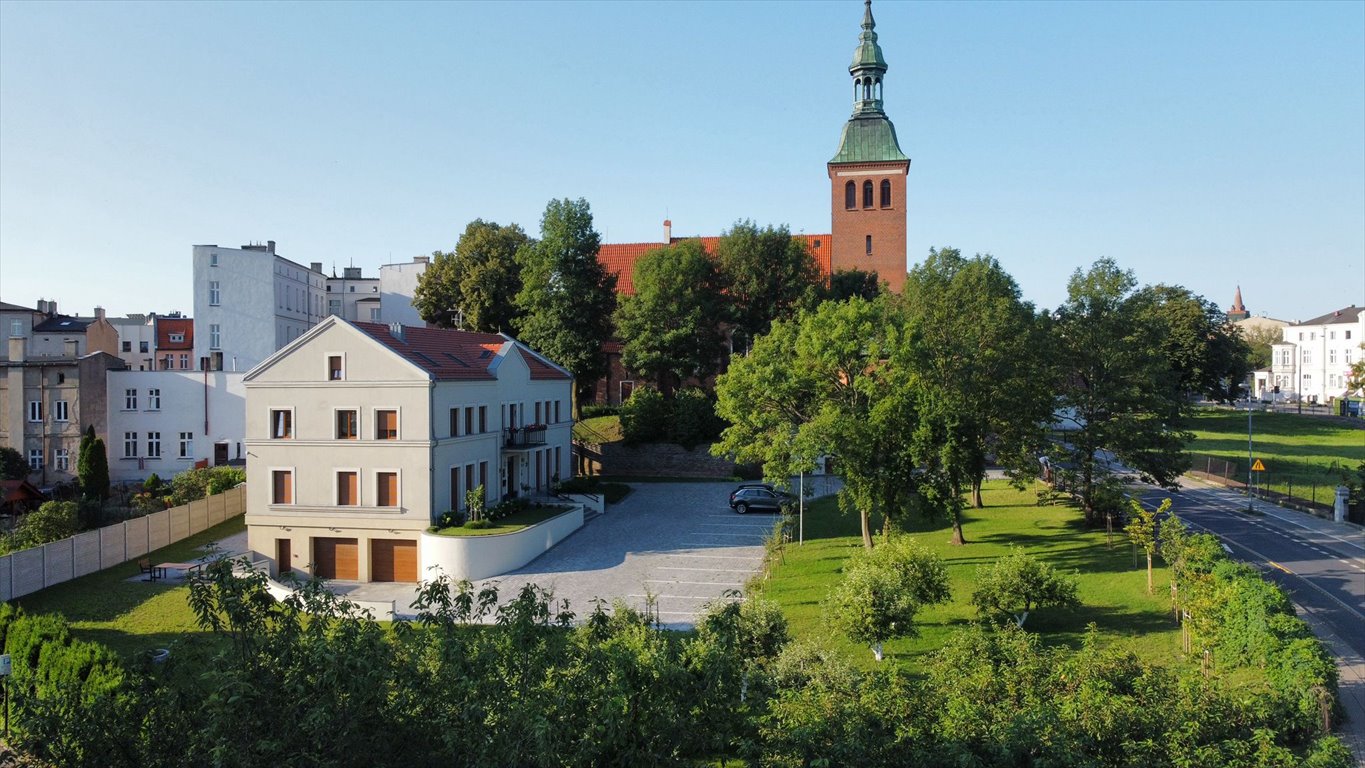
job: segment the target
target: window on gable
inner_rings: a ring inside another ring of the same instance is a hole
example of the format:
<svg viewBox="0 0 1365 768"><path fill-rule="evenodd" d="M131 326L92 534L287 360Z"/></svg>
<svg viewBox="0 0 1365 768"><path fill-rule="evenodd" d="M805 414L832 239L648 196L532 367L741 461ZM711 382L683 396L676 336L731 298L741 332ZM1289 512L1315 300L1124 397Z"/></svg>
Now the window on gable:
<svg viewBox="0 0 1365 768"><path fill-rule="evenodd" d="M272 439L293 439L292 426L292 421L293 411L286 409L272 409L270 412L270 435Z"/></svg>
<svg viewBox="0 0 1365 768"><path fill-rule="evenodd" d="M328 357L328 379L333 381L342 380L344 377L343 356L339 355L332 355Z"/></svg>

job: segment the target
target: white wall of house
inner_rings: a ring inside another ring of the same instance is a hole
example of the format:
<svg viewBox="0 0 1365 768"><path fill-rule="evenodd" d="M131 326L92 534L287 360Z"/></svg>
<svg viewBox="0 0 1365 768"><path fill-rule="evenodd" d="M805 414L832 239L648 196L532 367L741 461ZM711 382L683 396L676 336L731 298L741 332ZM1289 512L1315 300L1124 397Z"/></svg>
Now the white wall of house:
<svg viewBox="0 0 1365 768"><path fill-rule="evenodd" d="M380 286L380 279L376 277L368 278L362 277L360 268L348 267L343 270L343 277L331 277L326 279L326 300L325 315L338 315L351 322L379 322L378 311L381 305Z"/></svg>
<svg viewBox="0 0 1365 768"><path fill-rule="evenodd" d="M153 370L155 366L155 327L152 319L145 315L138 314L117 318L108 318L108 322L117 330L119 343L117 355L132 370Z"/></svg>
<svg viewBox="0 0 1365 768"><path fill-rule="evenodd" d="M154 472L164 479L194 466L196 461L206 461L212 466L225 456L229 462L245 458L245 398L244 373L191 371L130 371L110 371L107 381L108 437L106 443L111 479L117 481L142 480Z"/></svg>
<svg viewBox="0 0 1365 768"><path fill-rule="evenodd" d="M1365 314L1352 308L1335 317L1330 315L1309 323L1288 325L1283 328L1283 341L1272 346L1272 361L1269 385L1280 387L1281 396L1290 400L1300 398L1310 402L1326 403L1344 395L1350 367L1365 353L1360 346L1365 339Z"/></svg>
<svg viewBox="0 0 1365 768"><path fill-rule="evenodd" d="M380 276L381 320L386 323L397 323L410 326L424 326L424 322L412 304L419 277L429 267L429 257L419 256L410 262L382 265L379 270Z"/></svg>
<svg viewBox="0 0 1365 768"><path fill-rule="evenodd" d="M193 245L195 348L196 368L200 359L221 354L222 370L245 372L312 327L325 315L325 277L319 272L274 254L274 243L264 246L251 246L238 249L209 245Z"/></svg>

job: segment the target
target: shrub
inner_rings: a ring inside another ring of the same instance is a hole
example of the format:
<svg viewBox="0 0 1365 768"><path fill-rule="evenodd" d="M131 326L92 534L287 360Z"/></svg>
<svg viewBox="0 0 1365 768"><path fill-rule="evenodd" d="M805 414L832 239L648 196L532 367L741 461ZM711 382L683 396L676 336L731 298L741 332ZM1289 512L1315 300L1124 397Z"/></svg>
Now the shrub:
<svg viewBox="0 0 1365 768"><path fill-rule="evenodd" d="M690 449L698 445L711 443L718 439L725 423L715 414L715 398L698 388L688 388L677 393L673 399L669 429L669 440L685 448Z"/></svg>
<svg viewBox="0 0 1365 768"><path fill-rule="evenodd" d="M14 532L8 536L5 545L7 550L12 551L38 546L75 535L80 529L80 506L74 502L48 501L23 517Z"/></svg>
<svg viewBox="0 0 1365 768"><path fill-rule="evenodd" d="M438 517L437 522L437 527L441 528L456 527L464 524L467 518L464 512L459 510L447 510Z"/></svg>
<svg viewBox="0 0 1365 768"><path fill-rule="evenodd" d="M940 558L906 536L884 539L874 550L856 553L845 568L845 576L830 593L825 607L831 623L854 641L871 646L877 660L882 661L882 643L895 637L916 636L914 618L922 605L946 602L949 597L948 577Z"/></svg>
<svg viewBox="0 0 1365 768"><path fill-rule="evenodd" d="M483 518L481 519L472 519L464 522L462 527L469 529L486 529L492 527L493 523L490 519Z"/></svg>
<svg viewBox="0 0 1365 768"><path fill-rule="evenodd" d="M1029 555L1022 548L1014 547L1010 554L997 559L993 565L977 574L977 589L970 599L982 614L1012 615L1018 627L1022 627L1030 612L1037 608L1050 606L1069 607L1079 605L1076 580L1060 573L1045 563Z"/></svg>
<svg viewBox="0 0 1365 768"><path fill-rule="evenodd" d="M0 447L0 480L22 480L26 478L29 472L28 462L19 451L9 446Z"/></svg>
<svg viewBox="0 0 1365 768"><path fill-rule="evenodd" d="M643 387L635 390L627 401L621 406L620 413L622 433L626 442L632 444L647 442L656 442L668 436L671 413L669 402L657 390Z"/></svg>
<svg viewBox="0 0 1365 768"><path fill-rule="evenodd" d="M237 467L219 466L220 467L195 468L176 475L171 481L171 503L176 506L185 504L226 491L245 481L245 471Z"/></svg>

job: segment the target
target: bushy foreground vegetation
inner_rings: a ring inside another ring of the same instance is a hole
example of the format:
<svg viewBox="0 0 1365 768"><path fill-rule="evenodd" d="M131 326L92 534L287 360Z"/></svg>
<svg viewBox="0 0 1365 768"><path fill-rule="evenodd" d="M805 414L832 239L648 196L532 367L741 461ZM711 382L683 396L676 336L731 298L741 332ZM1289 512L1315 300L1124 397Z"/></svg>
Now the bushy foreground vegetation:
<svg viewBox="0 0 1365 768"><path fill-rule="evenodd" d="M0 631L15 660L13 730L16 746L54 764L78 766L509 766L689 765L739 756L756 765L961 766L1348 766L1351 758L1337 739L1322 736L1321 704L1334 692L1331 663L1264 582L1205 551L1199 537L1186 537L1188 586L1182 586L1183 604L1223 606L1201 616L1194 642L1212 642L1239 659L1271 669L1265 685L1228 687L1217 670L1196 665L1161 668L1099 643L1093 631L1078 650L1050 649L1010 622L964 626L915 672L895 663L859 670L843 655L807 641L790 642L781 613L761 599L713 605L690 635L659 630L645 615L618 605L609 611L599 604L577 625L567 606L532 585L501 606L495 590L441 580L425 584L418 599L419 620L387 627L355 616L346 603L312 583L282 604L268 597L261 576L238 578L224 560L192 587L190 602L202 626L226 638L220 656L202 667L178 667L176 662L127 666L99 646L72 640L63 620L0 609Z"/></svg>

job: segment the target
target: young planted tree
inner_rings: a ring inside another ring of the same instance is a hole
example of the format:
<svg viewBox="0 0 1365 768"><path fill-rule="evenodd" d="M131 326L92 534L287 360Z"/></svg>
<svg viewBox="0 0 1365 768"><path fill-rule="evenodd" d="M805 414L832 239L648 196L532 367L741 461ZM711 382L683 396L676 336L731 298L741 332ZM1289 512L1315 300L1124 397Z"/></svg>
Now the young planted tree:
<svg viewBox="0 0 1365 768"><path fill-rule="evenodd" d="M1125 530L1133 545L1145 552L1147 567L1147 594L1153 594L1153 558L1158 546L1158 517L1169 512L1172 501L1168 498L1163 500L1157 510L1153 511L1148 509L1137 499L1130 500L1130 514Z"/></svg>
<svg viewBox="0 0 1365 768"><path fill-rule="evenodd" d="M601 237L593 228L592 215L587 200L550 200L541 222L541 238L518 248L516 259L521 271L522 287L514 302L522 315L519 325L519 338L570 371L575 379L574 416L578 416L584 399L590 395L608 367L602 345L612 336L612 316L616 306L616 277L608 272L597 258Z"/></svg>
<svg viewBox="0 0 1365 768"><path fill-rule="evenodd" d="M948 602L950 592L947 574L940 558L904 535L886 538L876 549L853 555L845 569L845 576L831 592L826 603L826 610L832 624L853 640L871 646L875 658L880 662L883 658L883 643L892 638L917 635L913 620L921 606Z"/></svg>
<svg viewBox="0 0 1365 768"><path fill-rule="evenodd" d="M752 338L765 334L774 320L794 316L798 310L810 303L820 282L819 271L803 239L791 236L787 226L759 228L754 222L746 220L738 222L721 236L715 255L732 308L732 319L746 336Z"/></svg>
<svg viewBox="0 0 1365 768"><path fill-rule="evenodd" d="M1094 526L1103 516L1096 504L1096 489L1109 471L1108 454L1139 473L1144 480L1169 488L1189 464L1182 447L1193 436L1184 429L1188 407L1179 387L1180 378L1162 354L1164 339L1161 325L1151 320L1144 300L1134 298L1135 277L1108 259L1101 259L1085 273L1077 269L1068 283L1068 301L1056 312L1052 347L1058 367L1058 405L1068 431L1061 447L1074 466L1086 523Z"/></svg>
<svg viewBox="0 0 1365 768"><path fill-rule="evenodd" d="M690 377L705 378L717 371L724 349L724 339L718 321L724 314L726 304L716 265L698 240L686 240L674 245L650 251L636 262L633 275L634 295L621 297L614 317L618 334L624 341L621 353L622 365L636 374L652 378L665 398Z"/></svg>
<svg viewBox="0 0 1365 768"><path fill-rule="evenodd" d="M531 241L518 224L501 225L477 219L468 224L452 252L435 252L426 271L419 278L412 303L424 320L444 328L460 327L467 330L493 333L514 331L519 312L514 300L522 286L519 267L515 258L518 250Z"/></svg>
<svg viewBox="0 0 1365 768"><path fill-rule="evenodd" d="M972 595L972 602L983 615L1011 615L1021 629L1032 610L1045 607L1073 607L1079 605L1077 581L1058 572L1050 566L1030 555L1022 548L1014 547L1009 554L998 559L987 569L978 571L976 591Z"/></svg>

